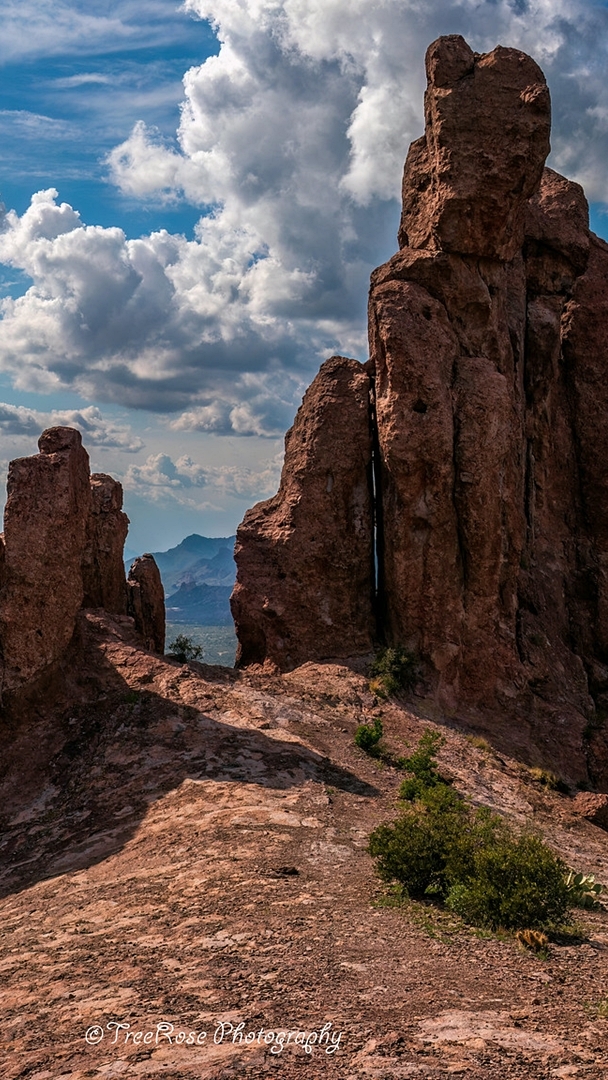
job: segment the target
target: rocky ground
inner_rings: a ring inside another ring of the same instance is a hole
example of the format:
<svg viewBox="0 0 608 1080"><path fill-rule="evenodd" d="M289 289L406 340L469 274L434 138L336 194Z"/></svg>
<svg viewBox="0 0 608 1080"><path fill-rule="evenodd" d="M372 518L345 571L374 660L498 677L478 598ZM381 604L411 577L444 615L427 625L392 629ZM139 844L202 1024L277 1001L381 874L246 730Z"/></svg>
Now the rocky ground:
<svg viewBox="0 0 608 1080"><path fill-rule="evenodd" d="M3 816L1 896L0 1059L5 1080L80 1080L85 1077L196 1080L236 1077L334 1077L358 1080L461 1077L478 1080L608 1076L608 1023L600 1003L608 998L608 913L580 913L581 935L552 944L545 960L526 952L512 939L484 936L427 907L392 907L375 878L365 842L372 827L393 815L400 774L362 754L352 743L356 724L382 711L389 746L402 753L429 724L397 705L377 704L363 675L336 665L306 665L289 675L271 677L167 661L137 650L126 621L86 615L87 676L71 687L70 698L16 733L5 730L0 801ZM608 882L608 835L572 815L570 798L540 788L525 766L452 728L439 757L460 790L522 822L535 822L570 864Z"/></svg>

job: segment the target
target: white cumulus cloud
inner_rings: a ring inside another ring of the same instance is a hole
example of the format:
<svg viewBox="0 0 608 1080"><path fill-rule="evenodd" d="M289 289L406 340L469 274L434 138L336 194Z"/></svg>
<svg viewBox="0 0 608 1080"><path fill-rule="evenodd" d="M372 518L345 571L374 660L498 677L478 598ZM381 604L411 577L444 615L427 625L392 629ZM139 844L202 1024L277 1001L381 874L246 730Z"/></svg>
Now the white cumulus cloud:
<svg viewBox="0 0 608 1080"><path fill-rule="evenodd" d="M38 436L44 429L55 426L66 426L76 428L81 432L85 446L93 446L97 448L117 449L127 453L136 453L144 447L143 441L131 431L129 427L104 418L100 410L93 405L77 410L56 410L45 412L11 404L0 402L0 432L5 435L18 436Z"/></svg>
<svg viewBox="0 0 608 1080"><path fill-rule="evenodd" d="M283 457L282 453L263 463L257 469L231 465L221 466L202 466L185 455L174 460L164 452L148 456L143 465L131 465L124 476L123 483L124 488L164 507L175 505L190 509L203 510L219 509L226 497L249 498L253 501L274 494L278 487Z"/></svg>
<svg viewBox="0 0 608 1080"><path fill-rule="evenodd" d="M185 74L181 122L173 145L140 122L108 159L112 179L129 198L190 201L202 211L193 239L163 231L129 240L119 228L88 227L52 190L36 194L24 215L6 214L0 236L0 260L30 276L33 284L21 298L3 300L0 329L0 365L18 387L41 391L68 388L87 398L171 413L173 430L272 436L287 426L306 383L323 358L338 351L365 359L365 304L369 271L394 251L401 171L409 142L422 131L423 59L427 44L439 34L461 32L479 52L500 43L524 48L539 60L547 73L554 99L553 165L586 184L590 198L608 201L608 85L605 78L608 10L583 0L365 0L185 0L186 12L213 23L221 51ZM121 33L130 33L126 6L119 5Z"/></svg>

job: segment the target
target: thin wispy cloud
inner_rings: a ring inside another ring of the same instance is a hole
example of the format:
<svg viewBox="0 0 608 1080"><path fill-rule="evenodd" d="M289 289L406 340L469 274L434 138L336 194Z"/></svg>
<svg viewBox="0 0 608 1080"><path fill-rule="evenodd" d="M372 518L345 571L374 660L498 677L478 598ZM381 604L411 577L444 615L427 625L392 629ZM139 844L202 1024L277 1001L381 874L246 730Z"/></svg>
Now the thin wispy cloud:
<svg viewBox="0 0 608 1080"><path fill-rule="evenodd" d="M98 0L93 9L87 0L4 0L2 10L2 34L0 38L0 63L43 56L78 54L82 56L99 54L103 51L114 52L121 48L142 50L166 42L170 26L174 40L187 34L187 29L175 19L176 4L169 0L141 0L135 5L128 0Z"/></svg>

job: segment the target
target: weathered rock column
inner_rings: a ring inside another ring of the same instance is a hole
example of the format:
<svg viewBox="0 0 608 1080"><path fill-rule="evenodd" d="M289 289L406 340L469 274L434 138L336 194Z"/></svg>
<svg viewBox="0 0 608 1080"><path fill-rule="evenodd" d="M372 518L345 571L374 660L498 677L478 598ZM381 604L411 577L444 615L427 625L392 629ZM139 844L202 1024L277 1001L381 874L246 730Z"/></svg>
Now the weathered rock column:
<svg viewBox="0 0 608 1080"><path fill-rule="evenodd" d="M91 500L88 453L83 449L80 432L69 428L50 428L40 436L38 455L14 460L9 466L4 524L5 561L3 586L0 592L0 640L3 657L3 690L11 691L32 680L63 654L73 634L76 616L83 600L82 558Z"/></svg>
<svg viewBox="0 0 608 1080"><path fill-rule="evenodd" d="M373 628L373 579L370 399L371 384L367 371L357 361L335 356L326 362L309 388L294 423L285 440L285 458L278 495L250 509L238 529L236 546L237 582L230 601L238 638L237 666L270 661L281 669L290 669L307 660L353 656L371 651Z"/></svg>
<svg viewBox="0 0 608 1080"><path fill-rule="evenodd" d="M136 629L142 638L146 649L160 654L164 654L165 638L165 611L164 592L158 567L152 555L147 553L134 561L129 571L127 584L128 588L128 612L134 619Z"/></svg>
<svg viewBox="0 0 608 1080"><path fill-rule="evenodd" d="M91 507L87 524L86 545L83 560L83 584L84 588L83 607L102 608L112 614L127 615L127 588L123 557L124 545L128 530L129 520L122 511L123 493L121 484L108 475L99 473L91 475Z"/></svg>

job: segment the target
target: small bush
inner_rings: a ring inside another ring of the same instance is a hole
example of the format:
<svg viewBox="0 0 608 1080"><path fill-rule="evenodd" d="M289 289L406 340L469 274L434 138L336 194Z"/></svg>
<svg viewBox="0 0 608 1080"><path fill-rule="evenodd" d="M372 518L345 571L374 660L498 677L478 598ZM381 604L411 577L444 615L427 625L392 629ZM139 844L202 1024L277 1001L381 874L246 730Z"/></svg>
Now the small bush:
<svg viewBox="0 0 608 1080"><path fill-rule="evenodd" d="M380 718L375 718L373 725L363 723L357 727L354 737L355 744L361 749L373 756L378 756L378 745L383 734L383 726Z"/></svg>
<svg viewBox="0 0 608 1080"><path fill-rule="evenodd" d="M495 929L502 927L509 929L521 928L540 929L563 923L568 916L569 902L565 879L566 865L535 835L528 833L515 837L503 823L496 831L490 843L479 846L473 854L471 871L466 881L456 881L446 898L447 906L470 924Z"/></svg>
<svg viewBox="0 0 608 1080"><path fill-rule="evenodd" d="M549 945L549 941L546 935L538 930L525 929L523 930L518 930L515 935L516 939L526 949L538 953L545 953Z"/></svg>
<svg viewBox="0 0 608 1080"><path fill-rule="evenodd" d="M420 797L425 790L445 783L438 770L435 755L440 746L445 743L445 738L438 733L427 729L420 738L417 748L410 757L403 759L401 763L403 769L413 775L404 780L400 788L399 797L405 801L412 801Z"/></svg>
<svg viewBox="0 0 608 1080"><path fill-rule="evenodd" d="M491 752L492 748L488 741L484 737L471 735L466 735L466 741L475 748L485 752Z"/></svg>
<svg viewBox="0 0 608 1080"><path fill-rule="evenodd" d="M530 769L530 776L537 782L551 790L555 790L563 794L568 794L570 789L568 785L555 774L553 772L537 767Z"/></svg>
<svg viewBox="0 0 608 1080"><path fill-rule="evenodd" d="M402 689L410 689L415 683L417 676L417 665L414 657L401 647L389 647L379 651L372 664L370 670L372 678L370 682L370 689L379 696L386 697L393 695Z"/></svg>
<svg viewBox="0 0 608 1080"><path fill-rule="evenodd" d="M203 650L201 646L194 643L193 639L185 635L179 634L170 644L168 648L168 655L183 663L195 660L200 660L203 656Z"/></svg>
<svg viewBox="0 0 608 1080"><path fill-rule="evenodd" d="M412 774L401 786L400 797L407 804L395 822L377 827L370 836L369 851L375 860L377 873L386 882L397 882L413 900L428 897L445 901L447 907L472 925L494 930L498 928L540 930L568 921L571 900L566 879L567 867L537 836L529 832L516 835L502 818L486 809L475 809L441 779L434 753L443 740L439 734L426 730L414 752L402 765Z"/></svg>

